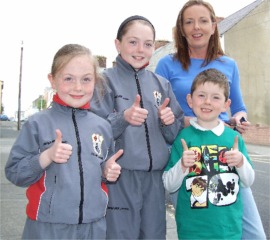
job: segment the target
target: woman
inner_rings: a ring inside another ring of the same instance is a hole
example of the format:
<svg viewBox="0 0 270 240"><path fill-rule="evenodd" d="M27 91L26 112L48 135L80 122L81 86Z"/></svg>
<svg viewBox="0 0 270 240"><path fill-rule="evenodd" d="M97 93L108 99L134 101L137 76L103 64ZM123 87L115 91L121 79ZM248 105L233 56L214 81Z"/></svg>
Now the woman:
<svg viewBox="0 0 270 240"><path fill-rule="evenodd" d="M156 68L156 73L164 77L170 81L174 92L185 114L185 126L188 126L190 118L195 116L187 104L186 97L190 90L191 85L196 75L206 69L214 68L225 74L228 79L230 86L230 97L231 101L230 112L231 118L227 112L223 112L220 117L225 123L230 125L241 133L245 132L250 124L248 121L240 122L241 118L247 119L247 115L246 108L243 101L240 86L239 72L236 62L232 59L225 55L221 47L217 26L215 13L212 6L207 2L200 0L189 0L182 8L179 13L176 23L174 38L176 50L175 54L170 54L160 59ZM242 238L265 239L265 235L259 214L250 188L242 188L242 193L244 205L243 228L243 233Z"/></svg>

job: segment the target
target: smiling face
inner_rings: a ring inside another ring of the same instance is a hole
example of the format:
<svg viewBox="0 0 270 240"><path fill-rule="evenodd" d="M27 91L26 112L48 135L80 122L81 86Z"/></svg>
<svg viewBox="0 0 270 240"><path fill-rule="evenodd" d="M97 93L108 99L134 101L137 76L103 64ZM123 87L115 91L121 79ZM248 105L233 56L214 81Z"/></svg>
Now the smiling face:
<svg viewBox="0 0 270 240"><path fill-rule="evenodd" d="M205 82L205 83L198 85L195 90L192 94L188 94L187 99L189 105L192 109L196 116L199 125L207 129L211 129L217 126L219 122L218 118L220 113L225 111L229 108L230 104L230 99L226 100L225 96L224 91L219 85L212 82Z"/></svg>
<svg viewBox="0 0 270 240"><path fill-rule="evenodd" d="M88 55L79 55L74 57L53 76L52 74L47 75L51 84L52 88L56 90L60 99L66 103L70 107L78 108L84 105L90 101L93 95L94 88L95 84L95 75L94 66L92 61Z"/></svg>
<svg viewBox="0 0 270 240"><path fill-rule="evenodd" d="M150 26L143 23L139 21L134 21L128 28L126 33L122 36L121 41L117 39L115 41L115 45L117 50L121 55L122 58L134 68L137 69L141 68L149 62L154 50L154 34L153 30Z"/></svg>
<svg viewBox="0 0 270 240"><path fill-rule="evenodd" d="M193 51L204 50L206 53L208 46L210 37L214 34L216 26L216 23L212 22L210 14L210 12L205 6L201 5L194 5L185 9L184 13L183 14L183 29L184 35L187 41L189 48L191 52Z"/></svg>

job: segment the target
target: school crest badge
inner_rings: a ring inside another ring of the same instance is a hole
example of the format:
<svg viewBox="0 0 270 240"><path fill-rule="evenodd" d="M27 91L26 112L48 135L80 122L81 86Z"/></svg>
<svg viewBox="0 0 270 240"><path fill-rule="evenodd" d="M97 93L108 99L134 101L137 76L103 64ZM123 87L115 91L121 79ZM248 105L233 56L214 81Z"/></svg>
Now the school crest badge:
<svg viewBox="0 0 270 240"><path fill-rule="evenodd" d="M161 101L162 95L160 92L156 91L153 92L156 104L158 107L161 105Z"/></svg>
<svg viewBox="0 0 270 240"><path fill-rule="evenodd" d="M93 148L95 152L98 156L102 156L102 148L101 148L103 140L104 140L103 136L102 136L98 134L93 134L92 137Z"/></svg>

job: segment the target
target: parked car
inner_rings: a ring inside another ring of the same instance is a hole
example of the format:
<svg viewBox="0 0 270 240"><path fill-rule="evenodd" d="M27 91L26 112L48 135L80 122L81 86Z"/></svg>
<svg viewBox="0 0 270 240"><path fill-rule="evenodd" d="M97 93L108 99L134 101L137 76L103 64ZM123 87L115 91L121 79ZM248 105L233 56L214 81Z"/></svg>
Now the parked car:
<svg viewBox="0 0 270 240"><path fill-rule="evenodd" d="M0 121L10 121L10 120L7 115L1 114L0 117Z"/></svg>

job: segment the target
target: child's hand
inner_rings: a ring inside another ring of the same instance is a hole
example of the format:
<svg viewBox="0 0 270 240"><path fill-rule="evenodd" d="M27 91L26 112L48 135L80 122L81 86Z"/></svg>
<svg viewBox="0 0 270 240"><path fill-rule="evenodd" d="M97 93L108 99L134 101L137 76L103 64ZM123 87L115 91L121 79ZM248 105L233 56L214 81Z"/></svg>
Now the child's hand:
<svg viewBox="0 0 270 240"><path fill-rule="evenodd" d="M142 125L145 121L147 117L148 113L148 111L147 110L140 107L140 95L137 95L135 101L132 106L124 111L124 117L127 122L132 125L138 126Z"/></svg>
<svg viewBox="0 0 270 240"><path fill-rule="evenodd" d="M240 167L243 165L243 157L242 153L238 150L238 136L236 136L234 140L233 148L229 151L225 152L225 156L228 166L231 167L235 166L239 168Z"/></svg>
<svg viewBox="0 0 270 240"><path fill-rule="evenodd" d="M162 123L165 125L169 125L173 123L174 123L175 119L174 113L172 111L170 107L167 107L168 103L169 105L170 99L168 98L166 98L161 106L159 106L158 110L158 114L160 118Z"/></svg>
<svg viewBox="0 0 270 240"><path fill-rule="evenodd" d="M195 163L196 158L197 156L193 150L189 150L187 145L184 139L181 139L182 144L183 148L183 153L181 162L182 164L182 169L185 171L187 168L192 167Z"/></svg>
<svg viewBox="0 0 270 240"><path fill-rule="evenodd" d="M60 130L58 128L56 131L56 138L54 143L50 149L50 156L52 160L53 161L57 163L66 163L72 153L72 147L70 144L62 143L62 134Z"/></svg>
<svg viewBox="0 0 270 240"><path fill-rule="evenodd" d="M53 162L60 163L66 163L72 153L72 147L70 144L62 143L62 134L60 130L58 129L56 129L56 137L55 141L52 146L40 154L40 162L41 166L43 169Z"/></svg>
<svg viewBox="0 0 270 240"><path fill-rule="evenodd" d="M118 152L113 155L110 159L106 161L104 169L103 176L109 181L113 182L117 180L121 172L121 166L118 164L116 162L121 155L123 154L123 150L121 148Z"/></svg>

